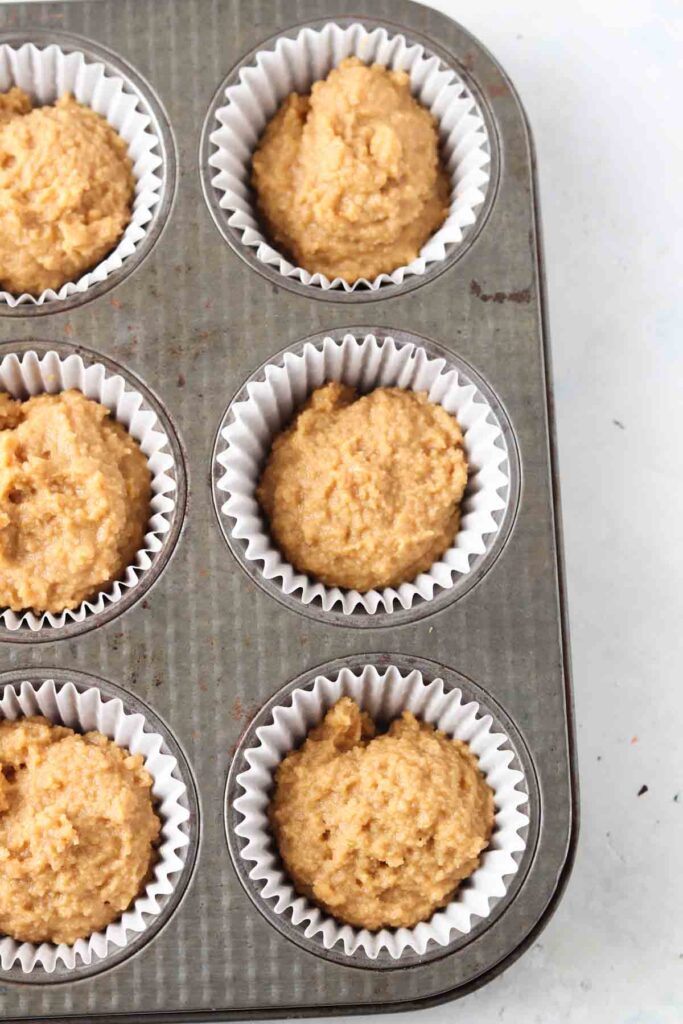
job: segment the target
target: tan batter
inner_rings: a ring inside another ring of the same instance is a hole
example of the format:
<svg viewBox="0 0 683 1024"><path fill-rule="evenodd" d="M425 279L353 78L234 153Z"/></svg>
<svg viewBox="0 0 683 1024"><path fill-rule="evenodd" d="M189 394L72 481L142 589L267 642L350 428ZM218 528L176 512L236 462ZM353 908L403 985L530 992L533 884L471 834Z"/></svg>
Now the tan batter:
<svg viewBox="0 0 683 1024"><path fill-rule="evenodd" d="M377 736L373 720L345 696L327 714L322 724L311 732L300 750L290 753L279 766L269 814L283 862L297 889L345 923L374 930L384 927L412 927L449 902L460 882L477 869L480 854L489 843L494 817L493 794L467 745L417 721L409 711L391 724L388 733Z"/></svg>
<svg viewBox="0 0 683 1024"><path fill-rule="evenodd" d="M252 180L265 226L273 241L309 272L353 282L360 278L373 280L379 273L389 273L415 259L424 243L444 222L449 206L450 182L439 160L437 122L411 95L409 75L350 57L313 86L310 95L290 94L268 125L253 158Z"/></svg>
<svg viewBox="0 0 683 1024"><path fill-rule="evenodd" d="M461 500L467 483L467 465L461 430L455 418L428 400L426 395L396 388L380 388L359 399L352 388L332 382L315 391L288 429L276 437L256 495L268 518L272 536L289 562L297 569L328 584L360 591L398 585L429 569L451 545L459 525Z"/></svg>
<svg viewBox="0 0 683 1024"><path fill-rule="evenodd" d="M161 825L152 807L151 780L140 755L132 755L96 731L82 735L38 717L0 722L0 931L19 941L72 943L106 927L131 905L147 882Z"/></svg>
<svg viewBox="0 0 683 1024"><path fill-rule="evenodd" d="M150 474L147 461L138 445L122 426L111 419L106 408L73 389L57 395L40 395L21 403L0 392L0 607L56 612L76 606L120 576L141 546L150 513Z"/></svg>
<svg viewBox="0 0 683 1024"><path fill-rule="evenodd" d="M29 95L16 87L0 96L0 287L15 294L40 294L45 288L59 289L65 282L75 280L100 261L114 248L130 219L134 180L126 143L103 117L64 94L55 105L33 109Z"/></svg>

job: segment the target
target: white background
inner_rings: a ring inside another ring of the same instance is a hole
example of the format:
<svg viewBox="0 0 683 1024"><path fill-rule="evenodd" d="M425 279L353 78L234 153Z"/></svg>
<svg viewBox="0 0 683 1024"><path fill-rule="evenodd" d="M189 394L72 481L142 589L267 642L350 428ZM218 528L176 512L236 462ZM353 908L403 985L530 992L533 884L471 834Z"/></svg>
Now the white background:
<svg viewBox="0 0 683 1024"><path fill-rule="evenodd" d="M538 156L557 411L581 785L582 822L577 863L561 906L535 946L498 979L470 997L409 1016L419 1024L565 1024L676 1024L683 1021L683 533L683 304L681 300L683 234L681 193L683 189L683 2L670 0L433 0L433 5L471 30L502 64L519 90L534 132Z"/></svg>

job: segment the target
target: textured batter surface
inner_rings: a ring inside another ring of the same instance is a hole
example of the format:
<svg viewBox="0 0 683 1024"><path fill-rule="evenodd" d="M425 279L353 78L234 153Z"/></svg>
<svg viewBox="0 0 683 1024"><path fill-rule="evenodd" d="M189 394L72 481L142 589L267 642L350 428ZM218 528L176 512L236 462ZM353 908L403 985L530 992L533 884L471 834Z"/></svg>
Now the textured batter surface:
<svg viewBox="0 0 683 1024"><path fill-rule="evenodd" d="M29 96L17 87L0 96L0 287L12 293L38 295L47 288L58 290L66 281L76 280L113 250L129 221L135 184L126 144L103 117L64 94L55 105L33 109Z"/></svg>
<svg viewBox="0 0 683 1024"><path fill-rule="evenodd" d="M20 941L71 943L106 927L129 907L143 888L153 862L160 823L152 807L151 780L140 755L132 755L96 731L82 735L38 717L0 722L0 931Z"/></svg>
<svg viewBox="0 0 683 1024"><path fill-rule="evenodd" d="M57 612L74 607L119 577L141 546L150 513L150 474L147 461L135 440L109 416L108 409L73 389L56 395L40 395L21 403L0 392L0 605L18 611L29 607L38 612Z"/></svg>
<svg viewBox="0 0 683 1024"><path fill-rule="evenodd" d="M351 387L332 382L316 390L290 427L276 438L256 494L268 518L272 535L287 560L298 569L329 585L364 591L401 584L430 569L452 543L459 526L459 505L467 484L467 465L461 430L455 418L422 394L396 388L380 388L359 399Z"/></svg>
<svg viewBox="0 0 683 1024"><path fill-rule="evenodd" d="M434 117L411 96L409 75L377 65L367 66L354 56L345 60L323 80L313 85L310 95L290 94L267 127L253 159L252 181L258 197L258 207L271 238L305 269L352 282L360 278L374 279L379 273L390 273L415 259L424 243L444 222L449 206L450 182L440 163L437 126Z"/></svg>
<svg viewBox="0 0 683 1024"><path fill-rule="evenodd" d="M279 766L269 814L282 859L297 889L342 921L374 930L384 927L412 927L449 902L459 883L477 868L481 851L489 844L494 815L493 794L479 770L476 758L463 742L451 739L406 711L383 735L377 735L373 721L347 696L328 712L322 724L310 733L301 749L288 755Z"/></svg>

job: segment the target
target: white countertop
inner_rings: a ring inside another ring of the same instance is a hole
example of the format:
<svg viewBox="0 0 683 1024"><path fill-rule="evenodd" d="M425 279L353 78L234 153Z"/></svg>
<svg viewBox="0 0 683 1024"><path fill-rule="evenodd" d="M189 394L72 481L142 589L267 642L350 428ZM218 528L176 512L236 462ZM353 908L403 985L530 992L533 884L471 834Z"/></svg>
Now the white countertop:
<svg viewBox="0 0 683 1024"><path fill-rule="evenodd" d="M501 976L474 995L409 1017L423 1024L520 1024L679 1024L683 1019L683 637L683 464L680 454L683 408L682 204L683 136L676 114L682 99L683 4L671 0L432 0L432 5L460 21L490 49L514 81L529 114L538 154L558 426L580 772L582 822L577 862L562 904L535 946Z"/></svg>

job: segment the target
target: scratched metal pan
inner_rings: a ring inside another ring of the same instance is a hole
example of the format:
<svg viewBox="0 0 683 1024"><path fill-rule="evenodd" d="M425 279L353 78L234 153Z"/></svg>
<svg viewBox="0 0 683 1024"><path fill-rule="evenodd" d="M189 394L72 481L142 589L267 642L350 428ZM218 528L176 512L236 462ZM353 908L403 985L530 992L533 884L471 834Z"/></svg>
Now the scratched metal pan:
<svg viewBox="0 0 683 1024"><path fill-rule="evenodd" d="M135 91L159 138L164 187L144 244L106 282L66 302L0 307L0 356L28 348L84 348L86 360L99 356L138 383L167 426L187 499L181 523L144 596L85 628L32 637L2 629L0 655L3 679L88 677L138 700L161 719L198 792L190 825L197 850L193 876L177 889L151 937L84 970L24 971L16 965L0 972L2 1015L6 1021L198 1021L397 1010L432 1005L469 992L504 970L533 942L558 903L573 861L578 815L570 674L547 324L533 145L522 107L507 77L487 51L453 20L407 0L255 0L77 0L66 3L11 3L0 6L0 43L56 43L102 63ZM372 966L310 947L256 904L242 865L232 863L226 830L230 831L229 769L254 716L267 717L274 695L314 676L316 667L358 663L416 665L479 696L507 726L530 786L530 825L523 869L493 913L441 954ZM235 397L265 363L308 338L339 334L360 322L376 333L418 336L430 351L447 351L504 409L507 440L518 464L516 508L490 566L453 598L396 620L386 615L370 632L350 617L307 613L277 596L243 562L215 505L214 442ZM207 164L216 108L240 66L277 33L295 36L297 26L347 18L403 35L458 71L478 103L487 128L491 160L489 189L475 224L432 272L369 296L297 286L265 266L242 244L216 196Z"/></svg>

